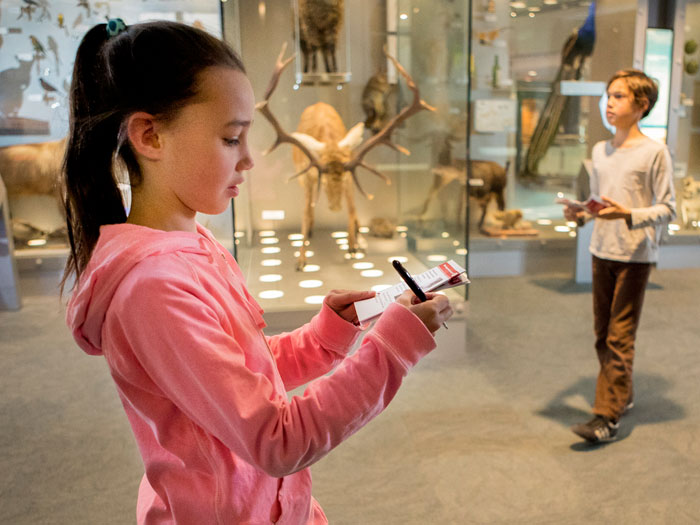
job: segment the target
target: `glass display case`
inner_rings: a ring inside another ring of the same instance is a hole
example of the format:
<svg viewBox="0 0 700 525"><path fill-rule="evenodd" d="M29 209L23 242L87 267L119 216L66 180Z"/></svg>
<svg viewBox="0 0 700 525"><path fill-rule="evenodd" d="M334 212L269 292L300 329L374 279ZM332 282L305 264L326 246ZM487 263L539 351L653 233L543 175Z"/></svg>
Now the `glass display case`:
<svg viewBox="0 0 700 525"><path fill-rule="evenodd" d="M52 257L62 258L67 254L68 246L58 192L58 177L68 126L68 96L75 53L82 37L93 25L112 17L121 17L127 24L156 19L176 20L202 28L218 36L222 34L220 3L215 0L179 0L164 2L121 1L89 2L7 0L0 5L0 171L6 190L16 257L36 261ZM221 241L233 249L233 232L230 210L220 216L200 216L198 220L214 231ZM123 189L128 195L128 184Z"/></svg>
<svg viewBox="0 0 700 525"><path fill-rule="evenodd" d="M682 64L682 70L679 75L680 81L680 92L678 96L676 110L671 113L677 116L678 128L674 162L676 169L676 190L678 217L667 234L675 236L676 243L682 239L697 244L700 240L700 106L697 101L700 93L700 77L698 64L700 63L700 1L689 0L680 4L678 8L683 10L682 15L676 18L683 24L675 30L680 33L679 37L677 63Z"/></svg>
<svg viewBox="0 0 700 525"><path fill-rule="evenodd" d="M230 41L237 41L260 107L249 139L255 163L235 203L236 254L252 293L268 312L314 309L329 289L340 288L381 290L400 281L390 262L398 257L413 274L451 259L466 268L466 254L463 200L460 193L465 186L465 177L452 179L450 186L432 194L440 157L450 153L457 163L466 158L467 2L358 0L354 2L326 2L278 0L239 2L229 0L224 6L224 25ZM266 88L273 79L277 57L292 60L279 74L279 81L265 102ZM318 65L316 74L304 73L304 61L312 61L315 52ZM325 61L335 52L338 71L325 71ZM280 135L284 142L265 155ZM307 32L307 44L298 43L300 33ZM315 167L294 177L308 165L312 157ZM320 42L308 36L324 32ZM338 21L329 29L328 20ZM421 98L425 107L417 107Z"/></svg>
<svg viewBox="0 0 700 525"><path fill-rule="evenodd" d="M530 0L503 2L476 0L472 2L472 23L471 38L474 63L470 105L473 123L470 129L470 161L490 161L507 170L502 202L494 198L487 201L484 219L472 224L469 244L471 275L507 275L557 271L570 272L575 260L577 228L564 220L561 205L554 203L557 197L577 198L587 190L586 160L594 143L610 136L602 124L598 104L608 79L616 70L633 65L637 9L637 1Z"/></svg>

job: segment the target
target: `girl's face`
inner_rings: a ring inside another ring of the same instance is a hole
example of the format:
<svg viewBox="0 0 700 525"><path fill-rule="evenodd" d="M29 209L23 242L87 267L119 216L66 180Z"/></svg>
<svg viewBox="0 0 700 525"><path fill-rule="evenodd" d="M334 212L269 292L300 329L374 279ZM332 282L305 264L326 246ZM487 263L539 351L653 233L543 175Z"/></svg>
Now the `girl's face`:
<svg viewBox="0 0 700 525"><path fill-rule="evenodd" d="M606 117L609 123L617 128L629 128L637 123L641 118L645 108L638 105L635 101L633 95L624 79L618 78L610 84L607 90L608 98L606 110Z"/></svg>
<svg viewBox="0 0 700 525"><path fill-rule="evenodd" d="M239 185L244 182L244 172L254 166L248 147L248 135L254 112L254 97L252 88L244 73L229 68L213 67L203 71L200 76L200 89L194 100L179 111L175 119L165 125L162 134L164 149L164 171L168 186L175 195L186 216L193 216L195 212L216 214L224 212L231 199L239 194Z"/></svg>

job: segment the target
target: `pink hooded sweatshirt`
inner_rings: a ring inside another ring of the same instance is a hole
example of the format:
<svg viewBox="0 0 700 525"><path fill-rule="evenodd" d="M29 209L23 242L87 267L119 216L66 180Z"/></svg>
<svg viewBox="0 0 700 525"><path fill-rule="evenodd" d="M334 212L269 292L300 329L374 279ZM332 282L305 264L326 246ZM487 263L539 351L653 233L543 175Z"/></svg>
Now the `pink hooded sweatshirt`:
<svg viewBox="0 0 700 525"><path fill-rule="evenodd" d="M311 475L307 468L381 412L393 398L408 370L435 346L434 338L417 317L399 303L389 306L354 355L345 357L362 331L325 306L308 324L292 332L268 338L263 333L262 309L248 293L239 267L227 251L200 225L197 233L162 231L126 224L104 226L90 260L68 304L67 321L79 346L88 354L105 356L146 467L138 494L137 519L139 524L327 524L326 516L311 495ZM301 395L288 400L286 392L316 378ZM323 375L338 366L333 375Z"/></svg>

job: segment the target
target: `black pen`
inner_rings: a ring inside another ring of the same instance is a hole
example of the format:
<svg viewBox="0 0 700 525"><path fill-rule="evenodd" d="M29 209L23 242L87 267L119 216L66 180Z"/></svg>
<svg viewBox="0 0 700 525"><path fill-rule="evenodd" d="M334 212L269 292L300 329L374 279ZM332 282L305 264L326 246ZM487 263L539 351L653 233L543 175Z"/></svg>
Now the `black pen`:
<svg viewBox="0 0 700 525"><path fill-rule="evenodd" d="M392 264L401 277L409 288L416 296L420 302L424 302L428 300L428 299L424 292L418 285L409 273L398 260L392 260ZM447 329L447 325L443 321L442 325Z"/></svg>

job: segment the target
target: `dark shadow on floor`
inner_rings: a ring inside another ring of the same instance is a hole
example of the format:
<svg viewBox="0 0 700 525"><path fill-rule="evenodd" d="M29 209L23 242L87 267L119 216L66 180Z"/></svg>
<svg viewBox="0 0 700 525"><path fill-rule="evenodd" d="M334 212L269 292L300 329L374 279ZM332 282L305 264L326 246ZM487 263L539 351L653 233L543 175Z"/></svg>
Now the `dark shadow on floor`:
<svg viewBox="0 0 700 525"><path fill-rule="evenodd" d="M536 285L547 290L554 291L563 294L568 294L591 293L592 288L590 283L576 283L571 277L553 277L549 278L542 278L532 279L531 282Z"/></svg>
<svg viewBox="0 0 700 525"><path fill-rule="evenodd" d="M629 437L637 425L644 425L660 423L684 418L686 414L684 407L674 401L665 397L665 393L669 390L672 384L667 378L657 375L640 374L635 376L635 406L624 415L616 441L620 441ZM543 408L534 414L559 422L564 426L569 427L574 424L586 421L592 417L592 412L567 405L567 398L578 395L583 395L590 405L593 406L596 379L592 377L581 378L569 387L561 391ZM583 442L579 442L571 446L572 450L583 451L588 451L600 448L606 444L592 445Z"/></svg>
<svg viewBox="0 0 700 525"><path fill-rule="evenodd" d="M563 294L570 294L591 293L592 289L591 283L576 283L571 277L554 277L550 278L544 278L532 279L530 282L542 288ZM649 282L646 288L648 290L664 290L663 286L655 283Z"/></svg>

